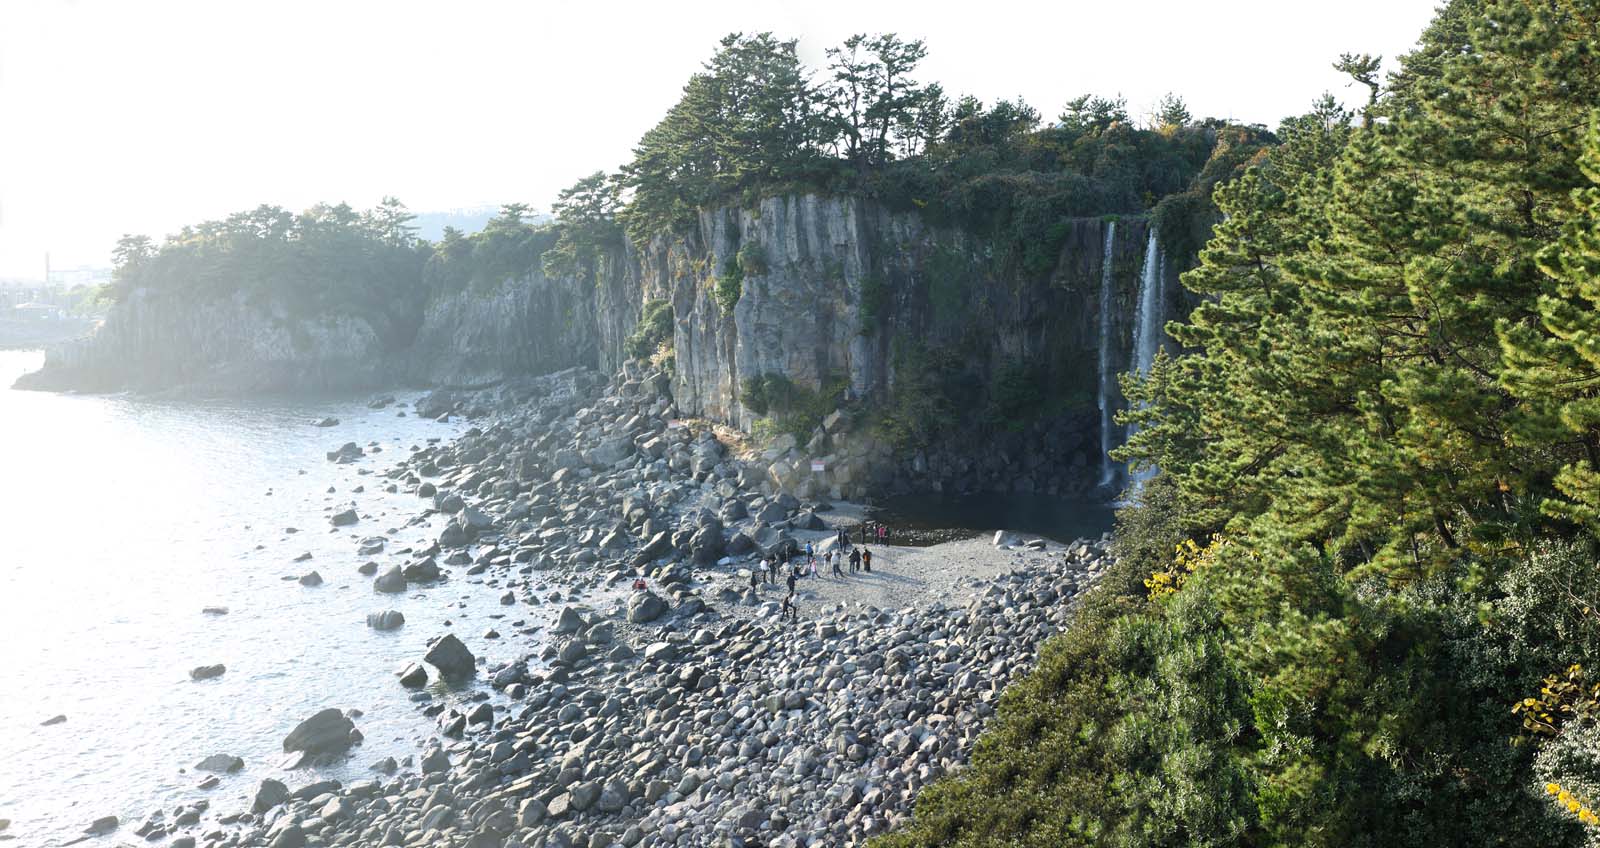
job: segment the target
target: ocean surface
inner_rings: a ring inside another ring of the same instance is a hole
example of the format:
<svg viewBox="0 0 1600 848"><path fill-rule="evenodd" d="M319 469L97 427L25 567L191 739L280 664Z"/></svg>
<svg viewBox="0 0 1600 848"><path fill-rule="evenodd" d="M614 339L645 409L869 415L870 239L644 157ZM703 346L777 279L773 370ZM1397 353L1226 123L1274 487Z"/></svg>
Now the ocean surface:
<svg viewBox="0 0 1600 848"><path fill-rule="evenodd" d="M0 818L12 821L0 834L24 845L57 845L75 838L97 817L117 814L124 822L113 843L138 841L131 831L148 814L206 797L214 815L245 810L261 778L277 777L293 787L326 777L350 780L370 777L373 761L419 753L418 739L434 731L392 676L398 666L420 659L428 640L450 629L492 662L529 652L529 645L481 638L500 613L495 587L460 579L394 596L376 594L356 569L362 561L406 562L396 549L424 545L437 534L437 520L408 524L427 504L410 494L385 494L382 472L431 439L450 439L464 428L366 408L370 397L242 402L198 402L20 392L8 388L17 376L42 364L40 352L0 351L0 732ZM281 740L301 719L327 706L363 711L356 723L367 739L342 766L285 772ZM195 788L206 775L192 767L215 752L242 756L246 767L209 791ZM336 466L323 456L348 440L383 448L356 463ZM367 613L393 607L405 613L405 627L381 634L364 626ZM354 527L332 530L329 515L354 504L363 517ZM189 669L218 662L228 667L220 679L193 683ZM383 555L358 557L359 540L375 535L389 539ZM315 569L327 582L311 589L292 579ZM311 424L326 415L343 422L326 430ZM227 615L204 614L209 606L227 607ZM40 726L60 714L65 723Z"/></svg>

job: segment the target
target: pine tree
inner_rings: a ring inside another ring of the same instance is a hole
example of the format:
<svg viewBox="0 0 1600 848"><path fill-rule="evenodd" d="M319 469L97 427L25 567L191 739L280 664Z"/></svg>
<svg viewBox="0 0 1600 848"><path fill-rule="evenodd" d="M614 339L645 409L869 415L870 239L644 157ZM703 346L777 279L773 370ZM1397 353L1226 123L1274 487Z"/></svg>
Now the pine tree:
<svg viewBox="0 0 1600 848"><path fill-rule="evenodd" d="M1566 460L1553 483L1560 495L1544 501L1546 512L1581 522L1593 533L1600 533L1600 112L1591 119L1587 145L1580 164L1592 185L1573 194L1578 211L1565 221L1558 241L1539 254L1540 270L1553 281L1553 291L1538 298L1539 322L1502 322L1499 331L1507 366L1505 385L1527 404L1516 434L1524 443L1551 446Z"/></svg>

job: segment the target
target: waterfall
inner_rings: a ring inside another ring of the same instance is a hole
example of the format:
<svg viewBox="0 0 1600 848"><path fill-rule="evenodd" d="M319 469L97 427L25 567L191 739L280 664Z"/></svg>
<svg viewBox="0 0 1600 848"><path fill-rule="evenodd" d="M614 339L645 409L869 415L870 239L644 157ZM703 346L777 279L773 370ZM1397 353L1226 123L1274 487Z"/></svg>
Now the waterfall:
<svg viewBox="0 0 1600 848"><path fill-rule="evenodd" d="M1163 332L1165 295L1165 258L1159 248L1156 230L1152 227L1149 234L1141 274L1136 331L1131 365L1133 369L1142 374L1147 373L1161 344Z"/></svg>
<svg viewBox="0 0 1600 848"><path fill-rule="evenodd" d="M1100 296L1098 368L1099 372L1098 403L1100 415L1101 469L1100 485L1110 487L1116 482L1116 464L1108 454L1113 449L1111 396L1110 392L1115 376L1112 369L1113 252L1115 229L1115 220L1106 224L1103 249Z"/></svg>
<svg viewBox="0 0 1600 848"><path fill-rule="evenodd" d="M1162 344L1164 330L1166 259L1159 247L1157 230L1151 226L1142 267L1138 304L1138 317L1130 369L1147 375ZM1133 481L1136 487L1154 475L1153 468L1133 475Z"/></svg>

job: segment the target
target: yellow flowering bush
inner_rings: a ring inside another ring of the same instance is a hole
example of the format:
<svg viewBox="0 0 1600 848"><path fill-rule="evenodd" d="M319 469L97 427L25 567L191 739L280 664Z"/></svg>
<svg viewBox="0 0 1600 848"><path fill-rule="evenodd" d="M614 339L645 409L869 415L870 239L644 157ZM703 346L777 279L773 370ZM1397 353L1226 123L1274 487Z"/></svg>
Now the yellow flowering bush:
<svg viewBox="0 0 1600 848"><path fill-rule="evenodd" d="M1169 570L1153 572L1144 582L1151 600L1158 600L1174 593L1183 586L1189 576L1216 559L1217 553L1230 543L1220 534L1216 534L1203 548L1191 539L1187 539L1175 546L1172 566Z"/></svg>
<svg viewBox="0 0 1600 848"><path fill-rule="evenodd" d="M1570 665L1564 675L1551 675L1545 678L1537 697L1527 697L1514 704L1511 712L1522 715L1523 728L1533 735L1555 736L1563 722L1574 717L1600 714L1600 683L1589 683L1581 664Z"/></svg>
<svg viewBox="0 0 1600 848"><path fill-rule="evenodd" d="M1570 791L1554 781L1545 784L1546 795L1552 796L1557 804L1568 813L1576 816L1581 823L1592 826L1600 825L1600 818L1588 804Z"/></svg>

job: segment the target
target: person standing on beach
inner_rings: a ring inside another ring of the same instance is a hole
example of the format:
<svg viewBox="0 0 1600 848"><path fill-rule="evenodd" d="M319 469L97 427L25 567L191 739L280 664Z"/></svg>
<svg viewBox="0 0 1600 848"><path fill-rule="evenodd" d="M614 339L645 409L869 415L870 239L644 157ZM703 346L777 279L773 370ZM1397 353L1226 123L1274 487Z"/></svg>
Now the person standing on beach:
<svg viewBox="0 0 1600 848"><path fill-rule="evenodd" d="M862 561L861 551L858 549L852 549L850 555L849 561L850 565L850 573L854 574L859 571Z"/></svg>
<svg viewBox="0 0 1600 848"><path fill-rule="evenodd" d="M862 560L864 571L870 573L871 571L872 554L870 549L863 549Z"/></svg>
<svg viewBox="0 0 1600 848"><path fill-rule="evenodd" d="M841 565L844 558L843 554L833 555L830 551L831 573L836 577L843 577L844 575Z"/></svg>

